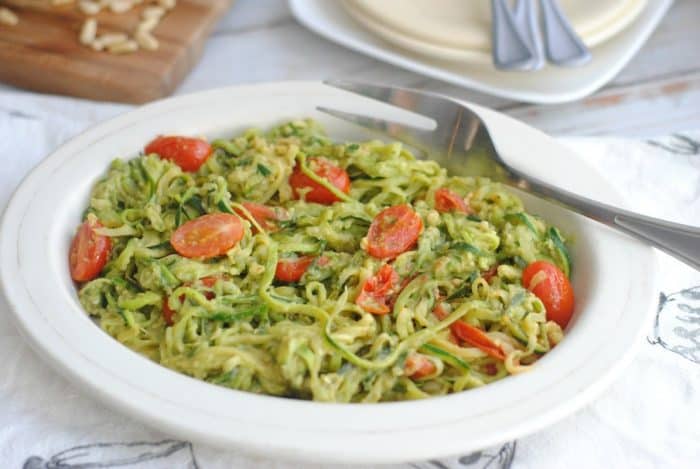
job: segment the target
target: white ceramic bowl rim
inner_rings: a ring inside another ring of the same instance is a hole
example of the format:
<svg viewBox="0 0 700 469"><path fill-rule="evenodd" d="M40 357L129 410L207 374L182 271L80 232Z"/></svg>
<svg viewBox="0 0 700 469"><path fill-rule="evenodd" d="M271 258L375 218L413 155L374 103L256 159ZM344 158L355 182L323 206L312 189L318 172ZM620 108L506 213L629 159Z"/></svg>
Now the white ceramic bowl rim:
<svg viewBox="0 0 700 469"><path fill-rule="evenodd" d="M322 121L333 135L357 138L365 133L314 111L317 104L406 121L412 119L405 112L313 82L283 82L219 89L165 100L145 106L96 126L62 146L35 168L16 191L3 217L0 234L0 276L17 325L30 344L58 370L108 404L165 431L193 440L283 458L332 462L385 463L437 457L478 449L531 432L573 412L600 391L631 356L652 311L654 258L651 249L551 204L524 196L529 208L545 212L554 223L571 227L578 237L574 251L578 271L574 283L582 305L564 342L539 362L534 370L469 392L419 401L378 404L325 404L257 395L226 389L183 376L139 356L100 331L81 309L67 271L67 249L91 187L113 157L134 155L154 135L163 133L204 134L210 137L228 135L252 124L265 127L290 117L311 116ZM611 202L621 201L613 189L575 155L541 133L500 114L472 105L488 124L503 155L517 167L543 174L570 190L599 195Z"/></svg>

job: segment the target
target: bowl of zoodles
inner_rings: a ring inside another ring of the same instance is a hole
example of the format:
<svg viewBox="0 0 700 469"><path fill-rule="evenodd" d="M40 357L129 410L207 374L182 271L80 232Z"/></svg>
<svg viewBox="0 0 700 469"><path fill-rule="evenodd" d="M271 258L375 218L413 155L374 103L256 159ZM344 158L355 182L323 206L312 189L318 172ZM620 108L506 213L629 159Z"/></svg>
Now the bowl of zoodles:
<svg viewBox="0 0 700 469"><path fill-rule="evenodd" d="M431 160L419 160L398 141L333 141L317 122L300 118L266 129L254 129L212 142L183 135L159 136L144 146L143 156L114 160L93 188L82 224L76 231L69 257L81 304L108 334L128 347L169 368L217 385L263 394L331 402L376 402L424 398L472 389L529 369L564 338L563 330L574 312L571 259L562 231L543 218L527 212L520 198L489 178L455 177Z"/></svg>
<svg viewBox="0 0 700 469"><path fill-rule="evenodd" d="M652 250L556 205L482 177L456 177L425 153L318 113L314 107L322 105L399 121L415 119L401 111L311 81L234 87L170 99L139 108L88 130L54 152L25 179L6 209L0 229L0 278L19 330L47 361L82 390L140 421L170 434L224 448L298 461L384 463L426 459L471 451L531 432L569 414L594 397L632 357L653 306ZM620 203L616 191L578 156L537 131L493 111L472 106L486 122L504 158L512 165L574 191Z"/></svg>

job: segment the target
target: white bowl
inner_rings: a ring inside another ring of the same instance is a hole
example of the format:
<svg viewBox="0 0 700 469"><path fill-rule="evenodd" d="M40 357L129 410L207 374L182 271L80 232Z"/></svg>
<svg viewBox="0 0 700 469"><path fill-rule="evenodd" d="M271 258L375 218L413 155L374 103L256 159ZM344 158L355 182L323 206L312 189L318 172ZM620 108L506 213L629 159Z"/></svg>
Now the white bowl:
<svg viewBox="0 0 700 469"><path fill-rule="evenodd" d="M145 106L90 129L51 154L23 182L6 209L0 232L0 276L18 327L34 348L48 361L80 387L114 407L154 427L185 438L277 458L352 463L385 463L439 457L478 449L537 430L575 411L602 389L631 357L652 312L654 259L651 249L596 223L541 200L525 197L529 210L542 215L575 236L573 284L577 295L577 312L563 342L536 364L536 369L478 389L421 401L375 404L325 404L239 392L186 377L139 356L101 331L82 310L68 272L67 253L71 236L88 201L89 190L114 157L133 157L155 134L176 133L214 137L230 135L250 126L267 127L290 117L311 116L326 125L330 134L338 139L367 138L365 131L317 113L314 106L321 105L406 121L416 119L405 112L313 82L289 82L227 88L174 98ZM619 204L620 198L603 179L574 154L541 133L493 111L473 106L488 124L504 157L518 167L569 189Z"/></svg>

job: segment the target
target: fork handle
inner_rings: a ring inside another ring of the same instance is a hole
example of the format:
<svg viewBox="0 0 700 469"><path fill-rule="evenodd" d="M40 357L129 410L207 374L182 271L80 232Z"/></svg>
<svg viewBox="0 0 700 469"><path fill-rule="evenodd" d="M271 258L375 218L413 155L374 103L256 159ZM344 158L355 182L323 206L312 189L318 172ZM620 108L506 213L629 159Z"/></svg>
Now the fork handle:
<svg viewBox="0 0 700 469"><path fill-rule="evenodd" d="M512 184L540 196L565 204L571 210L598 221L643 241L674 257L700 271L700 228L671 222L638 214L610 206L556 187L536 178L525 175L516 170L511 169Z"/></svg>

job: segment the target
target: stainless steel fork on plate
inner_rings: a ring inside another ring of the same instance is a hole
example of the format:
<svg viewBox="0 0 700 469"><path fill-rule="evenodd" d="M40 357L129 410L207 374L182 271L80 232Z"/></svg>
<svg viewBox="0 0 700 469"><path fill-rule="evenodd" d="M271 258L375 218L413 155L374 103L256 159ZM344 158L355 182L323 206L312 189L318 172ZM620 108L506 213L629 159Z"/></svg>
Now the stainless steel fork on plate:
<svg viewBox="0 0 700 469"><path fill-rule="evenodd" d="M320 111L359 125L382 132L393 138L422 149L454 175L487 175L499 181L539 196L559 202L571 210L614 228L655 247L700 270L700 228L670 222L642 215L601 203L559 188L531 175L526 174L510 166L502 159L485 123L478 115L466 106L450 98L408 89L342 81L328 80L327 85L390 104L434 120L437 125L432 131L412 127L399 123L322 107L317 107Z"/></svg>
<svg viewBox="0 0 700 469"><path fill-rule="evenodd" d="M539 0L540 9L543 19L543 30L541 35L536 0L517 0L513 11L508 0L491 0L492 20L492 50L493 62L496 67L503 70L539 70L544 64L544 54L542 44L542 36L544 40L547 59L553 64L561 66L571 66L582 65L591 60L591 54L568 20L556 0Z"/></svg>

